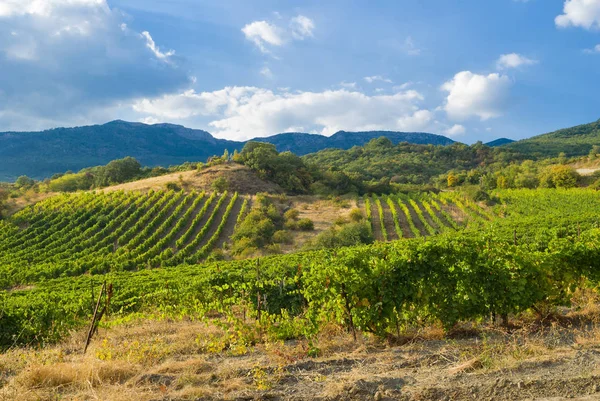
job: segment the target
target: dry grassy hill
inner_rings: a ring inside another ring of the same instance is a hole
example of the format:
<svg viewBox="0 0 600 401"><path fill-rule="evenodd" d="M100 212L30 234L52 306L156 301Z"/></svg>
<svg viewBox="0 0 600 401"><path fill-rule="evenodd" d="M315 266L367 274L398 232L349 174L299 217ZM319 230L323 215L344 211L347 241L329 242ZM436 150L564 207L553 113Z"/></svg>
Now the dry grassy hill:
<svg viewBox="0 0 600 401"><path fill-rule="evenodd" d="M168 183L172 183L182 186L187 190L195 189L208 191L212 190L212 185L218 178L224 178L229 184L229 190L233 192L237 192L241 194L254 194L262 192L277 194L283 193L283 190L278 185L261 179L249 168L240 164L234 163L229 163L210 167L199 170L194 170L170 174L104 188L103 191L130 190L145 191L163 189Z"/></svg>

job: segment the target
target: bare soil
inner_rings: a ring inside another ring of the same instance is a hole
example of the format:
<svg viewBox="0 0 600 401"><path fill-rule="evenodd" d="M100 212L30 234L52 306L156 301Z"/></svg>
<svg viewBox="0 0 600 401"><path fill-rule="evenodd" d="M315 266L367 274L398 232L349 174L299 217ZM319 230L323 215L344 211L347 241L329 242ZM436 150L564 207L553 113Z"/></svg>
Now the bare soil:
<svg viewBox="0 0 600 401"><path fill-rule="evenodd" d="M372 223L374 238L378 241L384 241L383 233L382 231L381 224L381 220L379 214L378 208L374 200L371 203L371 211L372 219L373 225Z"/></svg>
<svg viewBox="0 0 600 401"><path fill-rule="evenodd" d="M399 239L398 235L396 232L395 227L394 220L388 205L387 202L382 201L382 206L384 214L384 225L386 229L389 240L395 240Z"/></svg>
<svg viewBox="0 0 600 401"><path fill-rule="evenodd" d="M439 328L429 327L399 338L382 341L367 335L359 335L358 339L336 327L327 327L313 342L321 350L318 357L308 357L308 343L304 340L263 342L240 350L210 351L206 339L220 339L225 334L216 326L202 322L163 320L137 320L109 328L101 328L86 355L80 353L86 332L78 332L61 344L39 350L13 349L0 356L0 400L139 400L143 401L208 400L399 400L407 401L442 400L521 400L554 401L570 399L582 400L600 400L600 326L592 322L568 327L551 323L506 331L494 326L460 330L444 335Z"/></svg>

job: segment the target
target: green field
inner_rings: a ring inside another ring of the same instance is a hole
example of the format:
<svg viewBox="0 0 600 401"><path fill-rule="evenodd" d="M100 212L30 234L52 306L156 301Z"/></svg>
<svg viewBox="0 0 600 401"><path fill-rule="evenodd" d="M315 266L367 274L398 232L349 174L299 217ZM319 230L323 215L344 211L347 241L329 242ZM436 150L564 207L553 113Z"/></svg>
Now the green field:
<svg viewBox="0 0 600 401"><path fill-rule="evenodd" d="M0 336L2 348L16 344L41 344L58 339L90 319L94 299L103 280L113 284L114 292L110 306L111 317L125 318L135 313L156 313L177 317L203 318L216 313L236 320L243 305L244 315L260 317L282 339L309 334L332 320L348 327L383 334L415 320L442 322L446 328L459 321L522 312L539 304L564 305L577 285L596 286L600 277L600 231L596 230L600 215L600 192L580 189L506 190L493 193L498 203L487 207L457 193L394 195L365 199L364 205L371 207L370 220L395 241L364 246L272 256L266 258L198 264L222 241L238 220L243 201L237 195L172 192L137 193L131 192L95 193L56 196L29 207L1 223L0 254L2 278ZM380 216L393 218L387 224Z"/></svg>

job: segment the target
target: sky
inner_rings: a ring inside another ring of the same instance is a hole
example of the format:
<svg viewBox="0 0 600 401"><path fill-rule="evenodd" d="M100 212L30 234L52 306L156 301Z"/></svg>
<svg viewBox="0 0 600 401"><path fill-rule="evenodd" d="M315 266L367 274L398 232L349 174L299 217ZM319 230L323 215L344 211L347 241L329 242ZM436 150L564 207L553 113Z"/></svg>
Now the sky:
<svg viewBox="0 0 600 401"><path fill-rule="evenodd" d="M600 85L600 0L303 0L0 0L0 131L23 131L104 123L116 119L152 124L166 122L205 130L220 138L243 140L286 132L305 132L331 135L338 131L386 130L437 133L465 143L484 142L501 137L520 139L597 120Z"/></svg>

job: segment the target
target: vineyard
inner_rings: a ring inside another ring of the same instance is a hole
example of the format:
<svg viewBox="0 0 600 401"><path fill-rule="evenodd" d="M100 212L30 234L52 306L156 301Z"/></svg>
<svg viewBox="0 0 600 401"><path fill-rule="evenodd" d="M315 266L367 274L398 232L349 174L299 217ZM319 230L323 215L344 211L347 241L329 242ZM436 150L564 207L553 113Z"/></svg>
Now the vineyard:
<svg viewBox="0 0 600 401"><path fill-rule="evenodd" d="M360 202L377 238L388 243L307 252L236 261L204 262L211 251L224 243L252 206L248 199L234 194L158 191L144 194L136 192L86 193L52 197L20 211L6 221L0 221L1 316L0 323L0 346L53 342L89 320L98 288L105 279L115 287L109 310L112 317L122 317L150 311L169 316L200 318L225 315L232 323L252 317L270 329L277 338L307 337L329 322L336 322L350 330L367 331L383 336L417 322L438 322L448 329L457 322L523 312L540 304L553 306L566 305L578 286L596 287L600 282L598 263L600 259L600 195L592 190L505 190L493 194L496 203L485 207L457 193L368 196Z"/></svg>
<svg viewBox="0 0 600 401"><path fill-rule="evenodd" d="M87 273L99 274L111 271L135 270L197 263L205 259L216 246L224 242L231 234L244 204L237 193L210 194L193 192L157 191L148 193L117 191L106 193L65 194L53 197L24 209L16 214L7 222L0 222L2 230L0 234L0 286L7 288L53 278L79 275Z"/></svg>
<svg viewBox="0 0 600 401"><path fill-rule="evenodd" d="M431 236L462 227L477 226L494 220L497 216L477 203L459 194L451 192L437 194L433 193L421 194L378 195L365 196L363 206L366 215L371 224L376 240L382 241Z"/></svg>

